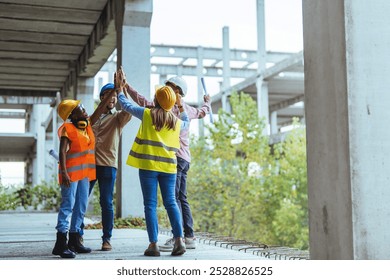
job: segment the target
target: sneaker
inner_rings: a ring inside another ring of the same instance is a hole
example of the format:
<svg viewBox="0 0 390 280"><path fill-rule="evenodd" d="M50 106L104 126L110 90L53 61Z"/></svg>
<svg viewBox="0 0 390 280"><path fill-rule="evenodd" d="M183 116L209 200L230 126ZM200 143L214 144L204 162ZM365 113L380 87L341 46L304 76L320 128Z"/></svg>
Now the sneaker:
<svg viewBox="0 0 390 280"><path fill-rule="evenodd" d="M102 245L102 246L101 250L104 251L108 251L112 250L112 247L109 241L104 241Z"/></svg>
<svg viewBox="0 0 390 280"><path fill-rule="evenodd" d="M171 238L167 240L164 245L159 246L160 251L165 252L171 252L173 250L174 244L174 238Z"/></svg>
<svg viewBox="0 0 390 280"><path fill-rule="evenodd" d="M186 237L184 238L186 249L195 249L196 247L196 241L195 243L196 238L194 237Z"/></svg>

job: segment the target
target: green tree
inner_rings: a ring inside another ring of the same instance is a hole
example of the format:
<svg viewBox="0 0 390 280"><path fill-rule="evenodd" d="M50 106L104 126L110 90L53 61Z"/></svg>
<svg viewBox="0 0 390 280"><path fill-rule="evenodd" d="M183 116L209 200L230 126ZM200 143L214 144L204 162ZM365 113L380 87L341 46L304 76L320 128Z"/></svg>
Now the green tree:
<svg viewBox="0 0 390 280"><path fill-rule="evenodd" d="M259 118L257 114L256 104L248 94L231 94L230 100L232 108L232 114L220 110L218 118L214 125L209 127L209 134L206 138L192 139L192 151L193 159L188 179L189 197L193 212L196 230L216 233L250 241L289 246L307 247L307 206L306 183L306 163L304 130L294 130L286 141L271 147L268 139L262 132L265 126L264 120Z"/></svg>
<svg viewBox="0 0 390 280"><path fill-rule="evenodd" d="M274 147L274 155L273 153L275 168L277 171L273 176L269 178L271 184L273 184L278 194L280 200L279 205L272 222L272 230L274 239L278 244L287 245L304 249L308 249L308 211L307 188L306 144L305 129L299 124L298 119L294 119L292 128L287 135L285 140Z"/></svg>

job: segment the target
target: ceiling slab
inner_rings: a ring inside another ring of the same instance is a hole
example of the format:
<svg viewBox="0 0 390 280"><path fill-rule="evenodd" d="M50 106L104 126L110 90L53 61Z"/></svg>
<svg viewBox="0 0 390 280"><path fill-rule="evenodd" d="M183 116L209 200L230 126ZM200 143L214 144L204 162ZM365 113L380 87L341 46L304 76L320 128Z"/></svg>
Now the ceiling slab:
<svg viewBox="0 0 390 280"><path fill-rule="evenodd" d="M26 96L25 91L35 96L46 96L48 91L53 97L57 91L64 97L68 94L75 81L74 77L93 77L103 65L116 46L116 36L114 20L116 4L114 0L33 0L0 0L0 96L6 96L11 92L15 95Z"/></svg>

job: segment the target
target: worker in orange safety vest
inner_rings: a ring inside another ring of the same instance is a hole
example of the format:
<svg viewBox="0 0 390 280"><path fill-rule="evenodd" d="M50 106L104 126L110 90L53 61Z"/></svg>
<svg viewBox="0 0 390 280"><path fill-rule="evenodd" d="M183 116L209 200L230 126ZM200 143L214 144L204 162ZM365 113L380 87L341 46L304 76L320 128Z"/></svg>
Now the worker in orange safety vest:
<svg viewBox="0 0 390 280"><path fill-rule="evenodd" d="M89 121L89 117L83 106L79 100L63 100L58 106L58 114L64 120L64 124L58 130L58 135L60 139L59 160L59 181L61 188L61 203L58 215L57 224L57 239L52 254L57 255L63 258L75 258L75 253L90 253L91 249L84 246L81 241L80 230L88 204L89 186L89 182L96 179L95 160L95 138ZM69 242L67 242L67 235L69 231Z"/></svg>

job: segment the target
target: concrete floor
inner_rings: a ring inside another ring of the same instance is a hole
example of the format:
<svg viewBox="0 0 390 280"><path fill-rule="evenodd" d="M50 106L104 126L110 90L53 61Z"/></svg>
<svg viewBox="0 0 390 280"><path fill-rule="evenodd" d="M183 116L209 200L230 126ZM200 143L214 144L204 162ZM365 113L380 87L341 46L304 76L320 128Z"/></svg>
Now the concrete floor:
<svg viewBox="0 0 390 280"><path fill-rule="evenodd" d="M94 230L86 230L84 237L84 244L92 249L91 254L78 254L75 259L82 260L177 260L260 260L270 259L255 255L252 251L245 252L234 249L220 247L220 245L209 244L203 239L198 239L197 248L192 250L188 249L184 255L175 257L171 256L169 252L161 252L161 257L147 257L142 255L148 244L147 232L145 230L133 229L114 229L111 242L113 247L113 251L105 252L100 250L101 246L101 229ZM24 212L0 212L0 260L49 260L62 259L58 256L50 254L55 242L56 231L55 229L57 213ZM161 244L171 236L160 234L159 238Z"/></svg>

